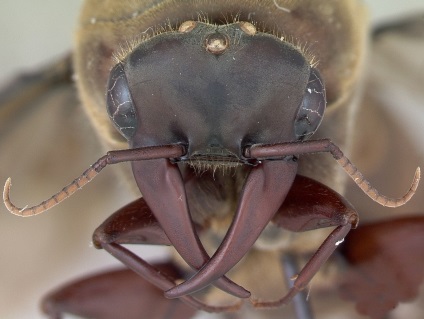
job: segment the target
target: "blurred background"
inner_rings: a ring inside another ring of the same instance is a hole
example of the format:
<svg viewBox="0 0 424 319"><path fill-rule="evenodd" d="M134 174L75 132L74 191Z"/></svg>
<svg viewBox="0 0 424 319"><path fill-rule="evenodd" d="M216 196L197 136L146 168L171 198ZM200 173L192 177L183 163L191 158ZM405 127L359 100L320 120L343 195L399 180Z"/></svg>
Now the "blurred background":
<svg viewBox="0 0 424 319"><path fill-rule="evenodd" d="M36 69L38 65L62 54L72 47L72 32L82 0L63 1L51 0L37 0L33 1L19 0L1 0L0 5L0 43L2 44L0 52L0 63L1 67L0 78L0 83L21 71L26 70ZM424 0L365 0L370 9L373 25L424 9Z"/></svg>
<svg viewBox="0 0 424 319"><path fill-rule="evenodd" d="M95 207L101 212L93 215L89 209L81 211L69 204L68 211L77 210L74 215L57 213L47 214L35 219L20 219L6 213L2 203L0 207L0 241L3 245L0 249L0 319L42 318L38 309L39 299L48 289L77 276L99 268L99 265L105 266L118 264L107 253L95 251L90 245L91 232L110 212L128 202L132 196L125 193L126 188L119 189L122 195L113 207ZM54 59L60 57L72 49L73 30L82 1L34 0L0 0L0 68L0 87L5 85L17 74L34 70ZM373 26L417 12L424 12L424 0L367 0ZM102 155L90 129L80 128L82 134L89 136L84 147L88 156L83 165L66 172L61 171L69 164L57 163L57 167L44 163L53 176L43 175L40 180L58 181L50 190L55 191L64 183L71 180L97 158ZM15 148L12 155L10 145L0 144L0 185L11 172L5 170L14 164L17 169L20 163L19 150ZM47 192L34 189L34 180L13 172L17 186L13 198L23 204L26 199L17 193L30 193L35 198L43 198ZM92 186L87 188L79 199L90 204L91 194L103 187L105 194L111 192L114 176L108 172L97 180L97 190ZM48 127L33 134L35 138L53 144L58 140L60 136L50 136L52 128ZM32 260L45 260L45 267L32 265ZM62 146L58 143L57 147L50 145L45 149L55 148L59 159ZM60 125L54 122L54 115L52 113L51 127ZM32 144L33 140L24 140L21 145ZM17 235L18 228L21 235L25 233L26 228L29 236ZM74 234L72 241L66 239L70 233ZM113 185L116 191L122 185ZM34 147L33 153L42 151ZM152 248L151 252L153 256L157 248ZM22 185L30 179L30 185ZM72 120L79 123L77 118ZM62 249L56 250L57 245ZM424 116L422 112L416 114Z"/></svg>

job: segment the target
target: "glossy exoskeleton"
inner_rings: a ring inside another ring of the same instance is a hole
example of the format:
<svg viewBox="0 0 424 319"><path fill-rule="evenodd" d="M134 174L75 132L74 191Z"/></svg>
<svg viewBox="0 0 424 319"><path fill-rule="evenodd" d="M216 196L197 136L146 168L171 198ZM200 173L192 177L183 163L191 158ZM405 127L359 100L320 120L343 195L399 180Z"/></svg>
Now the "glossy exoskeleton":
<svg viewBox="0 0 424 319"><path fill-rule="evenodd" d="M67 187L39 205L23 209L15 207L9 200L10 180L5 185L4 199L9 211L21 216L36 215L56 205L90 181L108 164L131 162L133 175L143 197L117 211L95 231L93 240L96 247L105 249L136 273L164 292L166 298L177 298L192 307L211 312L232 311L239 308L241 304L211 305L192 293L205 290L211 285L239 298L249 299L255 307L276 307L287 303L305 287L358 221L358 213L341 195L311 178L298 175L301 155L329 152L367 195L384 206L397 207L407 202L415 192L420 177L418 168L410 190L400 199L391 199L379 194L333 142L327 139L308 140L318 129L323 119L328 99L332 108L340 102L339 96L348 94L335 82L329 64L331 57L310 54L281 35L284 23L273 33L271 24L283 16L294 17L288 24L295 24L298 16L307 17L306 3L292 4L286 11L274 1L258 6L261 15L269 5L277 17L249 18L253 4L249 2L237 12L231 4L224 2L215 5L198 0L194 10L206 15L210 20L185 20L184 3L179 4L177 18L168 23L176 28L142 37L119 54L115 54L115 64L110 70L106 93L107 112L114 126L129 143L130 149L109 152ZM331 226L335 227L296 277L287 293L272 300L262 300L252 296L249 290L226 276L251 250L261 235L267 238L269 232L299 232ZM109 280L111 285L123 284L127 288L135 281L125 273L87 279L79 290L72 286L48 297L43 306L51 316L67 311L86 316L105 317L100 308L95 312L88 302L86 310L81 299L83 292ZM172 245L181 257L195 272L179 285L189 272L169 264L159 267L148 264L121 244L151 244ZM181 313L192 312L179 303L160 298L157 312L151 316L162 318L169 307L182 307ZM128 317L145 315L149 305L148 301L129 311ZM222 221L226 232L209 233L215 221ZM226 16L240 16L232 22L217 20L217 12ZM346 116L346 111L332 111L332 120ZM153 16L150 9L162 13L160 6L146 9L146 20ZM146 294L157 294L156 289L138 288ZM334 11L349 10L332 2ZM324 64L322 76L315 59ZM101 18L93 18L93 25L102 23ZM113 311L105 305L106 313L113 317ZM215 250L211 257L207 251L211 247ZM326 130L331 132L331 123L327 123ZM103 67L92 71L102 73ZM83 97L87 89L81 89ZM310 27L319 23L319 18Z"/></svg>

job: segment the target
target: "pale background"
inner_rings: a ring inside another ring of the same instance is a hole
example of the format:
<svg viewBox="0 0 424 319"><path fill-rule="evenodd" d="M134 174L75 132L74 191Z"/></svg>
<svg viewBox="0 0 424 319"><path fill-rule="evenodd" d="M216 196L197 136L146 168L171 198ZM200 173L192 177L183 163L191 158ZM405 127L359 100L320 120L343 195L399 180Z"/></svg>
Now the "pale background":
<svg viewBox="0 0 424 319"><path fill-rule="evenodd" d="M6 82L13 76L20 72L35 69L40 65L60 56L72 48L72 32L81 1L60 0L0 0L0 41L1 45L0 56L0 84ZM42 318L41 314L35 313L37 301L40 296L33 287L25 285L25 281L13 286L2 285L1 278L6 278L11 275L3 272L0 276L0 319ZM367 0L370 6L373 23L389 20L406 14L424 10L424 0ZM33 299L26 309L16 309L12 302L6 302L11 294L18 295L20 291L28 293L33 289ZM114 263L108 255L94 252L104 258L98 263L102 265ZM9 247L14 244L2 233L0 237L2 244ZM28 239L29 254L37 254L37 247L31 247L31 238ZM1 206L0 211L0 225L6 211ZM49 268L49 260L46 260L46 271L55 271ZM30 220L25 220L25 227L29 227ZM89 236L84 234L87 238L87 247L89 244ZM98 265L93 265L90 269L97 269ZM2 261L1 247L0 252L0 265ZM49 214L42 218L50 219ZM85 273L86 269L81 269L81 273ZM64 281L69 277L64 275ZM86 231L81 229L81 233ZM4 270L0 266L0 271ZM68 254L76 253L73 251Z"/></svg>

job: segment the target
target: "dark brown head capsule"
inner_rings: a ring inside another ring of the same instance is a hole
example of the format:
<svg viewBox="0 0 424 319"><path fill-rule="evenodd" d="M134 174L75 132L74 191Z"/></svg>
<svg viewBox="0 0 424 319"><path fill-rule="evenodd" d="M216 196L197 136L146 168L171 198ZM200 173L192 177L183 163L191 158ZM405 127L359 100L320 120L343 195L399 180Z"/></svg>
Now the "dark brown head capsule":
<svg viewBox="0 0 424 319"><path fill-rule="evenodd" d="M223 149L236 156L241 161L246 162L243 156L243 148L251 144L294 141L305 138L313 134L321 122L326 103L324 85L317 70L312 68L301 52L291 45L269 34L260 33L249 23L237 23L220 26L188 21L181 26L182 33L164 33L143 42L126 59L112 70L109 82L108 97L108 111L119 132L131 131L133 135L124 134L133 147L179 143L186 144L188 151L185 161L194 155L218 156ZM211 149L218 150L216 154L210 154Z"/></svg>
<svg viewBox="0 0 424 319"><path fill-rule="evenodd" d="M312 135L321 123L326 102L324 85L317 70L312 67L302 53L292 45L270 34L256 32L252 25L236 23L218 26L199 22L194 25L190 22L182 25L179 32L163 33L143 42L112 70L108 86L108 110L114 124L128 140L132 148L172 144L183 144L187 152L176 161L215 162L224 165L233 162L256 165L249 174L243 189L234 221L219 249L189 290L194 291L220 278L240 260L254 243L284 200L297 172L297 162L291 154L278 161L261 162L245 157L244 149L254 144L290 142L302 140ZM184 259L190 257L188 252L198 251L202 249L191 230L188 205L183 182L178 168L165 159L132 162L133 173L139 188L172 243ZM187 293L186 287L181 291L169 292L168 297L176 297Z"/></svg>

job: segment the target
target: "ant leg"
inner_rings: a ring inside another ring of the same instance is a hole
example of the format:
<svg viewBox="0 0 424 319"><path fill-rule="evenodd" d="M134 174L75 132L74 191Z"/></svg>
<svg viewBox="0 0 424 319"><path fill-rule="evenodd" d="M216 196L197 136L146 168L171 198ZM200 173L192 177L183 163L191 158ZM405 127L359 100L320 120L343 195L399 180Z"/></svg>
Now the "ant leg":
<svg viewBox="0 0 424 319"><path fill-rule="evenodd" d="M277 307L290 302L298 293L304 289L320 268L324 264L351 229L356 227L358 220L358 215L351 205L341 196L326 186L309 178L297 175L295 179L293 185L284 202L274 217L273 222L278 226L288 230L298 232L333 226L337 226L330 234L303 268L297 276L287 294L283 297L274 301L268 301L252 300L253 305L258 308L265 307Z"/></svg>
<svg viewBox="0 0 424 319"><path fill-rule="evenodd" d="M346 243L340 249L347 262L347 270L341 275L339 290L342 298L355 303L357 311L362 314L374 318L383 318L401 302L417 300L414 303L419 304L420 287L424 281L424 256L422 252L424 240L424 217L421 213L374 222L360 226L356 231L349 234L346 239Z"/></svg>
<svg viewBox="0 0 424 319"><path fill-rule="evenodd" d="M305 290L303 290L293 298L294 311L297 319L312 319L314 318L312 310L308 300L308 295ZM286 278L286 283L290 290L293 286L293 281L292 279L296 277L298 273L299 269L297 261L295 257L292 254L288 253L283 255L281 262L282 262L284 269L284 274Z"/></svg>
<svg viewBox="0 0 424 319"><path fill-rule="evenodd" d="M96 248L103 248L117 258L131 270L114 271L82 279L58 289L43 299L42 309L52 318L61 318L63 313L69 313L85 317L104 318L168 318L170 313L178 314L175 319L191 318L198 309L210 312L232 311L239 308L240 304L220 307L211 306L192 296L187 296L174 300L169 300L163 296L163 291L175 287L175 282L182 279L184 275L178 267L171 262L154 265L147 263L120 244L146 244L169 245L171 244L142 197L117 211L95 230L93 237L93 241Z"/></svg>
<svg viewBox="0 0 424 319"><path fill-rule="evenodd" d="M282 305L287 304L301 291L306 288L307 285L310 281L313 278L320 268L328 259L335 250L340 242L341 242L353 226L349 223L345 225L337 227L327 238L317 251L303 268L293 283L293 286L286 295L279 299L274 301L269 301L251 300L253 305L258 308L278 307Z"/></svg>
<svg viewBox="0 0 424 319"><path fill-rule="evenodd" d="M111 216L100 226L95 231L93 235L93 242L96 248L103 248L129 268L149 282L164 291L172 288L176 285L176 281L183 278L170 276L165 273L160 271L136 255L128 249L120 245L123 244L139 244L170 245L170 242L163 230L151 211L144 199L140 198L117 211ZM190 296L184 296L180 300L194 307L209 312L215 312L232 311L236 310L240 307L240 303L234 305L219 307L210 306L195 298Z"/></svg>
<svg viewBox="0 0 424 319"><path fill-rule="evenodd" d="M170 313L176 314L173 318L179 319L192 318L197 310L187 305L179 300L169 300L163 297L163 291L152 285L132 271L128 269L121 270L115 270L83 278L59 288L44 297L42 303L42 310L52 319L58 319L63 317L65 313L75 315L86 318L124 318L128 319L151 318L163 319L168 318ZM155 266L158 270L178 276L178 269L170 263L156 264Z"/></svg>

